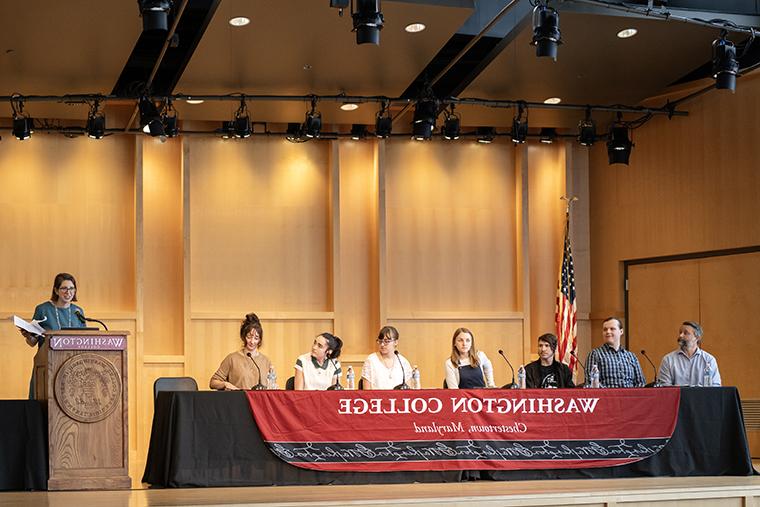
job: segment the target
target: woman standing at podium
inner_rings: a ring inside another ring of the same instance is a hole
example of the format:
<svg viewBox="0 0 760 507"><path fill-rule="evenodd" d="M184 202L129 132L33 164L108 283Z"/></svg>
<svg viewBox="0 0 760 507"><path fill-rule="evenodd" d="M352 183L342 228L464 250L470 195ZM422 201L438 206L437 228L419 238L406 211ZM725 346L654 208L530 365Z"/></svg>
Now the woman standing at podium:
<svg viewBox="0 0 760 507"><path fill-rule="evenodd" d="M271 367L271 360L258 350L263 344L263 330L259 319L255 313L249 313L241 323L240 332L240 337L243 343L243 348L226 356L210 380L209 385L211 389L224 390L250 389L259 384L264 384L264 379Z"/></svg>
<svg viewBox="0 0 760 507"><path fill-rule="evenodd" d="M34 312L33 318L44 330L55 331L67 328L79 328L84 327L84 310L73 302L77 301L77 289L75 277L68 273L58 273L54 279L50 300L37 305ZM41 347L46 337L35 335L20 329L21 334L25 337L27 345ZM30 386L29 399L34 399L34 373L33 371Z"/></svg>

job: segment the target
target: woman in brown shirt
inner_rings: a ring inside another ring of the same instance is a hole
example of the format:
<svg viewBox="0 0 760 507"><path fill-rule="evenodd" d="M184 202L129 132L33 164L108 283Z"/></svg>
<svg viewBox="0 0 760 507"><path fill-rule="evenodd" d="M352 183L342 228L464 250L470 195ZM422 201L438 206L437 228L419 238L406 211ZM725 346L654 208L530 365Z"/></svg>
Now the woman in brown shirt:
<svg viewBox="0 0 760 507"><path fill-rule="evenodd" d="M226 356L215 373L211 377L209 385L211 389L224 390L250 389L259 383L265 384L266 376L271 366L271 360L257 350L263 345L263 330L258 317L253 313L249 313L241 323L240 336L243 343L243 348Z"/></svg>

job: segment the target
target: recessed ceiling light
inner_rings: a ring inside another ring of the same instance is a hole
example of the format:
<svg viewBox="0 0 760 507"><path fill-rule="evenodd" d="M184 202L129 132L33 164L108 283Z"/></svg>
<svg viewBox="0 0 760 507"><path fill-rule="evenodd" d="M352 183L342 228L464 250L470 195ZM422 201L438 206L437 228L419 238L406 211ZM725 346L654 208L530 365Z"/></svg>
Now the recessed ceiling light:
<svg viewBox="0 0 760 507"><path fill-rule="evenodd" d="M545 105L546 104L558 104L560 103L562 99L558 97L551 97L544 100Z"/></svg>
<svg viewBox="0 0 760 507"><path fill-rule="evenodd" d="M357 103L345 102L347 103L343 103L340 107L341 110L346 111L352 111L358 109L359 105Z"/></svg>
<svg viewBox="0 0 760 507"><path fill-rule="evenodd" d="M204 102L204 100L198 99L188 99L185 101L189 104L200 104Z"/></svg>
<svg viewBox="0 0 760 507"><path fill-rule="evenodd" d="M411 33L417 33L422 31L425 30L426 26L425 24L416 22L418 23L412 23L408 24L405 28L405 31Z"/></svg>
<svg viewBox="0 0 760 507"><path fill-rule="evenodd" d="M638 31L634 28L627 28L622 30L617 33L617 37L623 39L632 37L636 35Z"/></svg>
<svg viewBox="0 0 760 507"><path fill-rule="evenodd" d="M242 16L237 16L239 17L234 17L229 20L229 24L236 27L240 27L248 25L250 22L250 18Z"/></svg>

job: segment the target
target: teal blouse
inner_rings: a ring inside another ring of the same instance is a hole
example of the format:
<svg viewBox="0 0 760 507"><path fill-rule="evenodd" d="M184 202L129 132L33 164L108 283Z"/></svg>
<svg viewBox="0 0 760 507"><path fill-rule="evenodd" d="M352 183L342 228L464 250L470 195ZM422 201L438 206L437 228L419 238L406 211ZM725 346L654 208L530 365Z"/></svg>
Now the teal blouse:
<svg viewBox="0 0 760 507"><path fill-rule="evenodd" d="M33 319L37 321L41 327L47 330L59 330L63 328L74 328L85 327L74 312L79 311L84 317L84 312L82 308L72 303L68 308L58 308L50 301L46 301L35 308ZM40 339L37 344L41 346L45 339Z"/></svg>

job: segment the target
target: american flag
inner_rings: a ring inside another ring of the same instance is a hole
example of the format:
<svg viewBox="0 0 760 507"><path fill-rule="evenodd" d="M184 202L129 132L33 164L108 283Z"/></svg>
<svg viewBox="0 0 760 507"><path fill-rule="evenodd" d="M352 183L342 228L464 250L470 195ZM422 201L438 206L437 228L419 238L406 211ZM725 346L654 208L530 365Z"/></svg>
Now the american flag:
<svg viewBox="0 0 760 507"><path fill-rule="evenodd" d="M555 318L558 343L559 360L568 365L571 371L575 374L576 359L570 352L577 353L577 342L576 338L577 330L576 312L577 312L573 261L569 233L569 212L566 217L566 221L562 263L559 276Z"/></svg>

